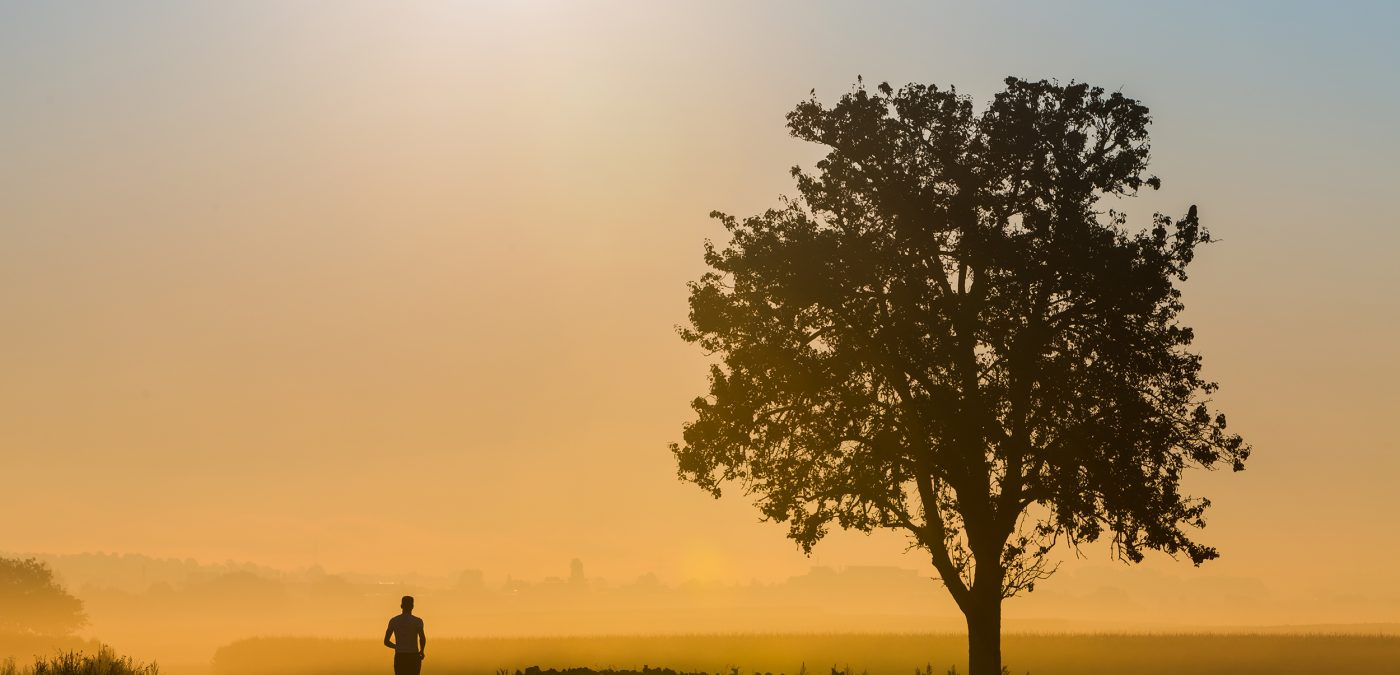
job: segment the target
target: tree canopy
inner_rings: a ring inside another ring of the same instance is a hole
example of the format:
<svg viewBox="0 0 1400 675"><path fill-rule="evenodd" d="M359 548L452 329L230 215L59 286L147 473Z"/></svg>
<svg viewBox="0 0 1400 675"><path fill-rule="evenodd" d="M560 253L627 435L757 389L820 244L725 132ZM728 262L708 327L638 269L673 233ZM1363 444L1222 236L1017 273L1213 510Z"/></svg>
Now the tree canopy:
<svg viewBox="0 0 1400 675"><path fill-rule="evenodd" d="M0 614L0 633L23 634L68 635L87 623L81 601L69 594L54 580L52 570L44 563L35 559L0 558L0 607L5 608Z"/></svg>
<svg viewBox="0 0 1400 675"><path fill-rule="evenodd" d="M857 87L829 107L810 97L786 117L792 135L828 148L813 172L794 167L798 196L744 220L716 212L729 241L706 244L704 258L711 270L690 285L690 321L680 335L715 355L708 394L693 400L694 417L673 449L681 476L718 496L726 483L741 485L768 519L789 524L789 536L808 552L832 525L859 530L899 529L925 550L975 633L999 624L1000 602L1050 574L1046 556L1057 542L1093 542L1108 532L1117 556L1136 563L1148 549L1183 555L1198 565L1218 551L1191 538L1210 503L1180 490L1181 473L1190 467L1242 469L1250 449L1210 404L1215 384L1203 378L1191 328L1181 324L1181 285L1198 246L1211 240L1193 205L1177 218L1156 214L1147 228L1129 229L1126 216L1103 202L1161 184L1147 172L1149 110L1133 99L1080 83L1032 82L1011 78L980 113L968 98L932 85ZM987 672L994 654L973 645L972 673Z"/></svg>

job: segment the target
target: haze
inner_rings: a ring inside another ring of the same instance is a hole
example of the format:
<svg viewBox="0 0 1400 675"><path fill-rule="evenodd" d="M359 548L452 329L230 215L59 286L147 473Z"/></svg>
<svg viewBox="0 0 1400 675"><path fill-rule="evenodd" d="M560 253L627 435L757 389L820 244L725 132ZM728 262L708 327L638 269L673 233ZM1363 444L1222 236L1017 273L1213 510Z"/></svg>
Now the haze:
<svg viewBox="0 0 1400 675"><path fill-rule="evenodd" d="M411 574L450 580L477 569L489 585L566 575L571 558L613 583L783 583L816 567L889 566L934 575L898 536L834 534L807 559L736 492L717 502L678 479L666 443L678 439L691 397L703 393L706 357L675 337L705 238L721 234L707 212L756 213L793 191L788 169L818 152L786 136L782 116L811 89L828 101L866 80L952 84L981 103L1008 76L1088 81L1142 100L1152 109L1153 167L1164 189L1124 204L1140 227L1153 209L1179 214L1194 203L1214 236L1186 286L1187 315L1222 407L1257 450L1244 474L1193 476L1189 487L1215 502L1203 536L1223 557L1198 569L1157 556L1138 569L1119 569L1092 546L1006 616L1246 625L1400 621L1400 594L1392 589L1400 452L1393 426L1400 395L1400 266L1395 266L1400 100L1394 81L1400 13L1392 4L1201 3L1155 7L1080 2L1066 9L1002 4L816 5L793 3L482 4L397 6L348 3L121 4L7 4L0 8L0 508L0 552L50 555L109 552L400 580ZM1180 585L1247 590L1215 617L1142 599ZM927 616L957 617L951 601L929 581ZM1053 604L1105 590L1139 601Z"/></svg>

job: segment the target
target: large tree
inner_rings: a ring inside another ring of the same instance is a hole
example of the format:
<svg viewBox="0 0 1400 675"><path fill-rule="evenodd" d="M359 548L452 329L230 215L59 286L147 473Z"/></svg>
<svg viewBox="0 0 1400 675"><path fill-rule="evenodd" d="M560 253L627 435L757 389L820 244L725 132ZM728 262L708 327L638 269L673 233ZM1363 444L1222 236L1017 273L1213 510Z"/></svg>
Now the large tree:
<svg viewBox="0 0 1400 675"><path fill-rule="evenodd" d="M1051 573L1047 556L1058 541L1077 546L1109 534L1115 555L1135 563L1152 549L1200 563L1218 554L1192 539L1187 530L1203 527L1208 500L1183 494L1179 481L1187 467L1242 467L1250 449L1209 403L1216 384L1203 379L1178 290L1197 246L1210 240L1192 205L1181 219L1156 214L1148 228L1129 229L1126 216L1102 203L1161 183L1147 173L1149 111L1137 101L1095 86L1011 79L981 112L955 90L926 85L855 87L832 107L807 99L786 116L792 135L828 148L813 172L793 168L799 196L743 221L715 212L730 237L725 245L705 244L708 272L690 286L690 323L681 336L722 359L710 369L709 394L692 401L696 416L673 449L681 476L719 497L723 484L738 483L768 518L789 524L789 535L808 553L833 523L855 530L899 529L924 550L968 622L970 674L999 674L1002 602Z"/></svg>
<svg viewBox="0 0 1400 675"><path fill-rule="evenodd" d="M67 635L86 624L87 620L80 600L71 595L55 581L52 570L44 563L35 559L0 558L0 633L54 635Z"/></svg>

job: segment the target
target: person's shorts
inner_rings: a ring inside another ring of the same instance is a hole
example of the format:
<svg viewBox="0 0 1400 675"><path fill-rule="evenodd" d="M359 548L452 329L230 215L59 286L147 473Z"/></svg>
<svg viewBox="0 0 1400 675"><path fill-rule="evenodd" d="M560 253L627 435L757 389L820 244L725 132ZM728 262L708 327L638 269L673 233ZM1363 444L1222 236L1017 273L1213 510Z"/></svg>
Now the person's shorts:
<svg viewBox="0 0 1400 675"><path fill-rule="evenodd" d="M396 652L394 656L394 669L395 675L419 675L423 658L417 653L400 653Z"/></svg>

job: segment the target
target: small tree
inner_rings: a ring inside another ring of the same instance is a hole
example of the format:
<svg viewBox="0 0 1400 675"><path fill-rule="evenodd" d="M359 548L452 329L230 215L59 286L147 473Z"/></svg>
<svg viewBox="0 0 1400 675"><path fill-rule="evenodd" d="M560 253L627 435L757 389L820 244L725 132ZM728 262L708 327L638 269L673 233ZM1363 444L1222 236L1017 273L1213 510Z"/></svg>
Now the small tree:
<svg viewBox="0 0 1400 675"><path fill-rule="evenodd" d="M794 167L799 197L744 221L716 212L731 238L723 248L707 242L704 259L712 269L690 285L690 324L680 335L723 359L711 368L709 394L696 400L681 443L672 445L681 476L718 496L727 481L743 486L767 519L789 523L789 535L808 553L832 523L855 530L900 529L931 556L933 565L968 622L970 675L999 674L1001 602L1050 575L1047 555L1060 540L1076 546L1110 532L1116 556L1137 563L1150 548L1199 563L1217 556L1216 550L1190 540L1184 527L1202 528L1208 501L1181 493L1179 479L1188 466L1242 468L1250 449L1208 405L1215 384L1202 379L1189 328L1179 323L1180 290L1197 245L1210 241L1193 205L1180 220L1157 214L1147 231L1129 231L1123 213L1099 207L1100 199L1160 185L1146 170L1148 110L1132 99L1094 87L1011 79L979 115L967 98L931 85L856 87L831 108L809 98L786 117L792 135L830 148L812 174Z"/></svg>
<svg viewBox="0 0 1400 675"><path fill-rule="evenodd" d="M46 564L35 559L14 559L0 557L0 622L0 633L52 635L69 635L87 623L81 601L69 594L54 580L52 571Z"/></svg>

